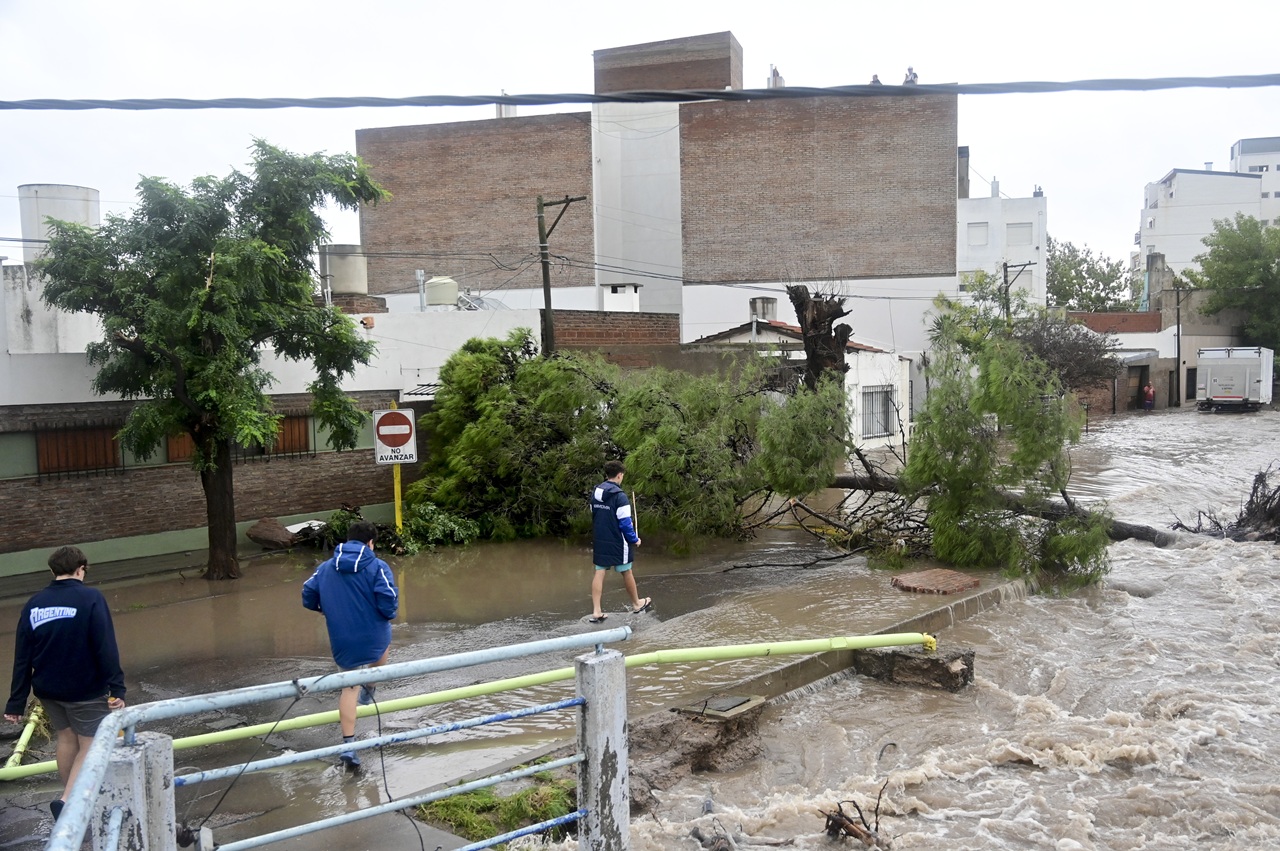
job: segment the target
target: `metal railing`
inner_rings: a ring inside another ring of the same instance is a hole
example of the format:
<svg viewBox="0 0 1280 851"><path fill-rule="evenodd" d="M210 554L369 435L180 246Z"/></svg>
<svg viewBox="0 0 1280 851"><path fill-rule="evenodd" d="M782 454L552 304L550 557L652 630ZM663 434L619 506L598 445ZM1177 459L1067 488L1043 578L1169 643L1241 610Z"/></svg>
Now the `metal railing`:
<svg viewBox="0 0 1280 851"><path fill-rule="evenodd" d="M580 810L562 819L580 821L582 830L626 833L626 809L618 810L611 800L625 801L626 778L602 780L594 775L607 749L614 752L608 763L625 765L625 664L621 654L604 648L604 644L628 639L632 629L626 627L383 666L156 702L113 712L102 721L46 847L47 851L77 851L92 820L101 826L99 847L115 851L123 835L127 847L166 851L176 848L174 792L180 778L173 778L172 739L155 733L137 733L137 725L193 714L283 699L547 653L595 647L595 652L577 658L578 697L525 712L577 707L580 752L573 757L457 786L429 795L397 801L267 835L219 846L226 851L236 851L428 802L518 777L575 764L579 765ZM355 744L366 749L428 731L411 731ZM181 778L183 784L227 776L224 769ZM490 723L501 715L444 725L444 729ZM308 760L336 748L324 748L290 756ZM473 848L487 847L502 840L496 838ZM123 747L116 747L122 731ZM610 782L622 788L610 791Z"/></svg>
<svg viewBox="0 0 1280 851"><path fill-rule="evenodd" d="M107 837L118 817L126 829L126 849L175 850L174 789L353 750L374 748L550 711L577 708L579 752L567 758L268 834L217 846L222 851L238 851L418 805L541 772L578 765L578 811L461 849L472 851L577 820L582 847L594 847L593 838L606 836L604 847L627 849L629 836L626 725L626 669L639 666L825 653L832 651L919 645L932 652L937 641L926 633L897 633L657 650L627 657L602 645L630 637L629 627L478 651L152 703L111 713L102 723L45 851L78 850L91 818L100 826L100 836ZM139 723L281 699L540 654L594 646L596 652L576 658L575 666L388 701L359 710L363 714L392 712L576 678L577 696L566 700L227 767L173 777L173 750L334 722L337 713L323 713L174 740L160 734L135 732ZM112 793L115 786L149 787L157 793L145 802L152 812L143 812L135 799L97 795L100 787ZM0 769L0 781L38 774L40 765ZM132 775L115 764L116 760L144 766ZM109 768L125 779L104 783ZM212 839L201 831L201 848L213 848ZM126 746L115 751L119 732ZM97 847L110 851L118 847L104 842Z"/></svg>

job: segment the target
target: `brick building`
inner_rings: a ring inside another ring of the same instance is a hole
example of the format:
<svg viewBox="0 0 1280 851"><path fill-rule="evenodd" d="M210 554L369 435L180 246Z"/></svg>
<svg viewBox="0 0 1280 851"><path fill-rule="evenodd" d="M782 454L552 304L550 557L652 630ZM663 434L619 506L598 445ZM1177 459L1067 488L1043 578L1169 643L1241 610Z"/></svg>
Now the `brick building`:
<svg viewBox="0 0 1280 851"><path fill-rule="evenodd" d="M682 314L682 339L690 340L748 318L749 285L770 287L798 281L837 286L853 300L857 333L875 328L875 342L897 351L924 349L922 314L933 294L956 291L957 97L914 91L904 96L779 98L685 103L604 103L582 112L357 131L357 151L393 198L361 213L361 239L368 256L369 292L390 297L415 291L414 270L454 278L477 292L528 305L541 286L535 215L536 198L587 197L566 209L549 240L557 304L601 310L610 286L640 283L640 311ZM742 48L729 32L595 51L595 91L671 89L742 89ZM883 303L885 294L906 297L891 307ZM690 318L696 304L704 316Z"/></svg>

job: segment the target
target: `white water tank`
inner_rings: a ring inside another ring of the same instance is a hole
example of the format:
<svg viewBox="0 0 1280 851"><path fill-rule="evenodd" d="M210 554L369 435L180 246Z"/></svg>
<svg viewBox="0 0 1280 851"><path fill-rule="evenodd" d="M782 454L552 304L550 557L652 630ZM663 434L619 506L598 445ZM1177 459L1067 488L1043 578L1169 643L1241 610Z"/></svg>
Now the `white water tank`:
<svg viewBox="0 0 1280 851"><path fill-rule="evenodd" d="M326 244L320 246L319 263L322 286L327 287L335 294L368 295L367 260L361 245L343 244Z"/></svg>
<svg viewBox="0 0 1280 851"><path fill-rule="evenodd" d="M18 187L22 237L24 241L24 262L31 263L37 260L43 255L49 232L47 222L49 218L73 222L96 228L100 223L100 203L98 190L86 187L55 184L26 184Z"/></svg>
<svg viewBox="0 0 1280 851"><path fill-rule="evenodd" d="M633 283L602 285L602 310L616 312L640 312L640 299L639 290L642 285Z"/></svg>

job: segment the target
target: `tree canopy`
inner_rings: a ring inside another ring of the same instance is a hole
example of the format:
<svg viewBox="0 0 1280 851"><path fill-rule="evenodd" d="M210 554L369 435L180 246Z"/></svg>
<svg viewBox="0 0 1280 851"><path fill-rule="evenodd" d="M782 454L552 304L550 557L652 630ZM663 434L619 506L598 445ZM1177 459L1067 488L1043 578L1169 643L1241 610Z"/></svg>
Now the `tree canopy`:
<svg viewBox="0 0 1280 851"><path fill-rule="evenodd" d="M926 370L928 393L923 411L918 415L909 457L902 478L907 491L927 503L926 522L932 534L932 548L937 557L960 566L1001 566L1013 573L1049 575L1068 584L1091 582L1104 572L1107 518L1102 512L1079 512L1058 520L1036 519L1036 505L1047 506L1050 496L1059 495L1072 507L1066 491L1070 468L1066 447L1079 438L1081 417L1056 372L1013 334L1026 307L1014 311L1009 321L1002 318L1001 294L980 290L975 301L968 304L940 297L930 334L931 354ZM1011 508L1010 494L1019 494L1019 510Z"/></svg>
<svg viewBox="0 0 1280 851"><path fill-rule="evenodd" d="M698 376L658 369L625 374L593 353L563 352L541 359L527 330L520 330L503 340L470 340L443 366L434 408L421 421L430 442L421 477L408 491L411 503L429 501L454 514L476 521L487 537L505 538L567 533L588 528L587 490L599 481L606 459L625 459L641 525L659 526L680 536L741 533L747 516L766 491L798 496L826 485L845 452L843 391L838 382L823 382L815 392L803 387L786 399L772 389L775 383L769 363L755 354L728 362L720 374Z"/></svg>
<svg viewBox="0 0 1280 851"><path fill-rule="evenodd" d="M1132 310L1135 304L1131 275L1121 260L1112 260L1101 254L1096 254L1086 246L1078 249L1072 242L1060 242L1048 236L1047 247L1046 285L1050 304L1076 311L1099 312Z"/></svg>
<svg viewBox="0 0 1280 851"><path fill-rule="evenodd" d="M128 216L110 216L99 229L54 220L46 259L41 264L45 302L60 309L93 313L102 320L104 337L88 346L89 361L98 367L93 390L137 401L119 435L122 444L143 458L154 453L166 438L186 434L194 443L194 468L199 471L207 505L210 554L205 576L217 579L237 576L232 444L270 446L276 439L279 421L266 392L275 379L261 363L264 352L314 364L315 377L308 387L316 416L334 449L354 447L366 417L342 392L340 382L372 357L373 347L338 309L315 304L312 254L328 234L317 209L327 200L347 210L388 197L353 155L295 155L256 140L249 174L236 171L224 178L200 177L187 190L160 178L144 177L138 185L139 203Z"/></svg>
<svg viewBox="0 0 1280 851"><path fill-rule="evenodd" d="M1211 315L1229 309L1238 309L1244 312L1243 339L1244 344L1280 349L1280 227L1264 227L1258 219L1237 212L1234 219L1216 220L1214 231L1202 240L1208 250L1195 258L1199 268L1186 270L1185 277L1193 287L1211 291L1200 310Z"/></svg>

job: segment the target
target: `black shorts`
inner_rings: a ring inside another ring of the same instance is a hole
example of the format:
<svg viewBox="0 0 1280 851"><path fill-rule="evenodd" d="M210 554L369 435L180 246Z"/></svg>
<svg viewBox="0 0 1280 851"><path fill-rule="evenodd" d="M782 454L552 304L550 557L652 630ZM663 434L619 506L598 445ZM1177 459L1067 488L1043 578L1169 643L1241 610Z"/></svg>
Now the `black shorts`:
<svg viewBox="0 0 1280 851"><path fill-rule="evenodd" d="M49 719L51 727L56 731L70 728L76 735L84 737L93 737L102 721L111 711L108 704L108 699L106 695L92 700L76 702L60 701L48 698L39 698Z"/></svg>

